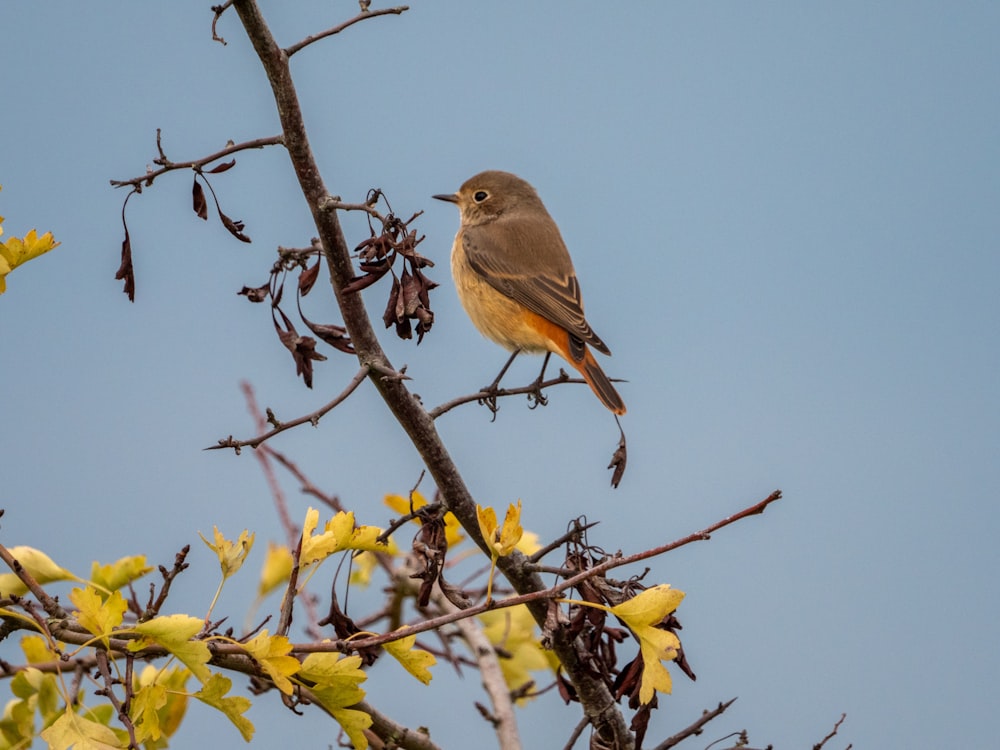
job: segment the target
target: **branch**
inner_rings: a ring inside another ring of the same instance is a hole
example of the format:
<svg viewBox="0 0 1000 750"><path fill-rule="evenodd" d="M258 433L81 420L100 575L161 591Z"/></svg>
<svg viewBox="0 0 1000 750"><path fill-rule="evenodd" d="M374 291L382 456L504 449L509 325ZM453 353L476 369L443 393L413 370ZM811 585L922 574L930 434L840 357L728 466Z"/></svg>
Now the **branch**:
<svg viewBox="0 0 1000 750"><path fill-rule="evenodd" d="M172 162L166 158L160 146L160 129L157 129L157 145L160 156L154 159L154 163L160 165L161 169L147 170L145 175L124 180L110 180L110 184L114 187L131 186L141 193L142 186L150 186L156 178L168 172L180 169L200 169L212 162L243 150L252 149L257 149L273 145L280 145L284 143L284 135L259 138L237 144L231 143L224 148L212 154L198 159L181 162Z"/></svg>
<svg viewBox="0 0 1000 750"><path fill-rule="evenodd" d="M352 707L367 713L371 717L373 722L370 731L380 738L393 742L384 747L399 747L408 750L440 750L439 746L433 743L427 733L411 729L393 721L366 702L362 701Z"/></svg>
<svg viewBox="0 0 1000 750"><path fill-rule="evenodd" d="M344 641L340 640L308 644L298 644L293 647L294 651L304 653L316 652L362 650L438 628L445 625L492 610L524 604L545 606L545 602L554 598L562 592L614 568L640 561L668 552L693 542L707 540L713 532L749 516L762 513L767 506L781 497L781 492L776 490L763 500L711 525L704 529L667 544L627 556L615 555L602 562L548 588L544 587L503 599L486 602L399 628L384 634ZM510 555L498 559L497 567L517 565L529 566L527 558L516 551Z"/></svg>
<svg viewBox="0 0 1000 750"><path fill-rule="evenodd" d="M716 708L710 711L704 711L701 717L684 729L665 740L652 750L667 750L680 742L690 736L700 735L705 724L709 722L720 715L734 703L737 698L734 698L724 703L720 703Z"/></svg>
<svg viewBox="0 0 1000 750"><path fill-rule="evenodd" d="M435 419L460 405L474 401L483 401L484 399L537 393L544 389L563 383L587 384L582 378L571 378L562 370L559 376L540 383L532 383L528 385L514 388L504 388L493 391L482 390L478 392L458 397L434 408L429 411L431 418Z"/></svg>
<svg viewBox="0 0 1000 750"><path fill-rule="evenodd" d="M256 448L272 437L284 431L305 423L310 423L315 427L320 419L346 399L369 375L369 367L361 367L353 377L346 388L335 398L330 402L311 413L293 420L276 424L273 429L252 439L242 440L237 440L230 436L225 439L220 439L217 445L207 447L203 450L215 450L223 448L233 448L238 454L243 447L249 447Z"/></svg>
<svg viewBox="0 0 1000 750"><path fill-rule="evenodd" d="M841 717L835 724L832 730L817 744L813 745L813 750L819 750L831 739L836 736L840 727L846 718L846 713L842 713ZM850 750L851 745L849 745L847 750Z"/></svg>
<svg viewBox="0 0 1000 750"><path fill-rule="evenodd" d="M398 6L400 7L381 9L372 11L366 10L353 18L338 25L317 34L308 36L299 42L285 48L284 53L288 58L312 43L336 34L357 23L366 19L389 14L399 15L409 10L409 6Z"/></svg>
<svg viewBox="0 0 1000 750"><path fill-rule="evenodd" d="M491 701L493 708L489 718L496 732L500 750L520 750L521 745L512 697L501 668L497 652L486 636L478 620L466 617L456 621L456 625L472 652L477 662L483 686ZM441 591L439 586L435 588L434 599L437 606L447 613L460 611Z"/></svg>
<svg viewBox="0 0 1000 750"><path fill-rule="evenodd" d="M359 362L368 370L371 381L417 450L435 483L447 508L455 515L471 539L488 555L488 550L479 530L474 499L436 430L433 419L400 379L379 377L374 374L376 367L396 372L381 347L360 294L350 294L343 291L354 275L352 258L336 209L329 207L332 194L326 187L311 149L300 105L290 71L288 53L278 46L254 0L235 0L233 7L237 12L271 85L288 155L305 199L310 208L328 265L331 284ZM616 702L601 678L590 673L578 652L575 638L559 629L553 636L552 647L575 688L584 710L597 735L609 745L628 750L634 747L634 739ZM525 568L523 554L499 560L499 569L519 593L545 592L546 588L540 577ZM540 600L529 602L529 608L538 624L545 624L547 604Z"/></svg>

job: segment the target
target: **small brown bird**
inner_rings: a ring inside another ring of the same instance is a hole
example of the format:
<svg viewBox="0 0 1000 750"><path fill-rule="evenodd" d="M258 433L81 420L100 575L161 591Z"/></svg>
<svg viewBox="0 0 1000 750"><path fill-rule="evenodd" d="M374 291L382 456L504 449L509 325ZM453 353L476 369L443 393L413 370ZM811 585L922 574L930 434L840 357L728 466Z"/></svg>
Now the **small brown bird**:
<svg viewBox="0 0 1000 750"><path fill-rule="evenodd" d="M610 351L585 320L580 288L568 250L557 227L532 185L517 176L503 171L485 171L467 180L455 194L437 195L432 197L458 205L462 221L453 246L451 262L459 298L475 326L487 337L513 352L555 352L577 369L603 404L618 416L627 412L623 401L599 365L589 347L610 356Z"/></svg>

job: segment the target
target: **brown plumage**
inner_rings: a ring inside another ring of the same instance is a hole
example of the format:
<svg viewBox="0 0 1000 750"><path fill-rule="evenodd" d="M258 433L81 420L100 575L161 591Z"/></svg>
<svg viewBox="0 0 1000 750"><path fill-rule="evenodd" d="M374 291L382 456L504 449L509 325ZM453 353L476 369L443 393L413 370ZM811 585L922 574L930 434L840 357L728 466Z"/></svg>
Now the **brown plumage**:
<svg viewBox="0 0 1000 750"><path fill-rule="evenodd" d="M585 320L579 283L568 251L558 229L532 186L514 174L489 170L468 179L455 194L433 196L457 205L461 213L461 223L452 250L452 270L459 298L476 327L489 338L511 351L555 352L581 373L601 402L616 414L625 414L625 404L597 362L590 348L610 356L610 350Z"/></svg>

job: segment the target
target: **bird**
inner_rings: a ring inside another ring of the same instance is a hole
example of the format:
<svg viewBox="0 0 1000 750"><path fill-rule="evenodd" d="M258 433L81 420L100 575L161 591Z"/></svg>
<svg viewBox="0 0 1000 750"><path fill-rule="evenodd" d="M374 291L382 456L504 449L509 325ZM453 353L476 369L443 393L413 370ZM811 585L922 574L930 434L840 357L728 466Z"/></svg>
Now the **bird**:
<svg viewBox="0 0 1000 750"><path fill-rule="evenodd" d="M460 301L476 328L485 336L513 353L493 384L494 389L513 359L521 352L558 354L579 372L601 402L617 416L626 413L626 405L594 357L593 349L610 356L610 350L585 319L580 287L568 249L557 226L533 186L513 173L491 170L472 176L454 194L434 194L433 198L455 204L460 212L460 225L451 252L451 268Z"/></svg>

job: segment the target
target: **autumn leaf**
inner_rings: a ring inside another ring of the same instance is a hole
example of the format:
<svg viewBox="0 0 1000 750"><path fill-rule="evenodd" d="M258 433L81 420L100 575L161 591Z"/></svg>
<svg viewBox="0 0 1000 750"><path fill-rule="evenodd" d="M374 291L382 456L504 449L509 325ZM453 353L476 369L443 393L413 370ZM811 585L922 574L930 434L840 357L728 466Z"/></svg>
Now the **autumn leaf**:
<svg viewBox="0 0 1000 750"><path fill-rule="evenodd" d="M213 542L209 542L203 535L199 534L205 544L217 554L224 581L240 569L253 545L256 535L244 530L235 542L228 539L213 525Z"/></svg>
<svg viewBox="0 0 1000 750"><path fill-rule="evenodd" d="M129 714L135 727L136 738L140 743L149 740L158 740L164 735L160 726L159 711L167 704L167 688L160 684L150 684L141 687L135 691L130 706Z"/></svg>
<svg viewBox="0 0 1000 750"><path fill-rule="evenodd" d="M90 581L98 588L115 591L141 577L153 569L152 566L147 566L145 554L136 556L124 557L113 563L101 566L97 561L93 561L90 577Z"/></svg>
<svg viewBox="0 0 1000 750"><path fill-rule="evenodd" d="M288 581L292 571L294 562L292 553L288 546L269 542L267 551L260 575L257 594L258 598L262 598L281 585Z"/></svg>
<svg viewBox="0 0 1000 750"><path fill-rule="evenodd" d="M70 592L69 597L72 602L78 609L76 619L86 630L99 637L106 648L109 646L109 637L112 631L122 623L127 604L119 591L115 591L105 600L97 590L89 586L85 589L75 588Z"/></svg>
<svg viewBox="0 0 1000 750"><path fill-rule="evenodd" d="M130 715L136 727L137 738L141 742L172 736L179 727L187 708L188 698L185 687L191 672L181 667L168 667L161 669L151 665L147 665L142 671L134 676L133 683L134 697L130 705ZM147 748L166 746L165 738L163 742L147 744Z"/></svg>
<svg viewBox="0 0 1000 750"><path fill-rule="evenodd" d="M516 692L519 696L516 702L525 703L530 697L522 695L519 691L533 681L532 672L550 669L552 666L536 634L536 624L525 604L482 613L479 618L483 625L484 635L496 649L499 663L506 683L512 692Z"/></svg>
<svg viewBox="0 0 1000 750"><path fill-rule="evenodd" d="M376 541L383 530L373 526L356 526L353 512L339 512L325 524L323 532L314 534L318 524L319 511L310 507L307 512L303 526L300 556L300 561L303 566L314 564L339 551L348 550L384 551L387 546Z"/></svg>
<svg viewBox="0 0 1000 750"><path fill-rule="evenodd" d="M295 657L287 655L291 652L291 644L286 636L280 635L270 636L266 628L252 639L240 645L254 658L280 691L289 696L293 691L293 686L289 678L300 670L301 664Z"/></svg>
<svg viewBox="0 0 1000 750"><path fill-rule="evenodd" d="M437 663L433 654L421 649L415 648L416 635L411 635L398 640L385 643L382 647L391 655L411 674L426 685L431 681L432 677L429 667Z"/></svg>
<svg viewBox="0 0 1000 750"><path fill-rule="evenodd" d="M33 228L23 239L12 237L5 241L0 241L0 295L6 291L6 276L15 268L57 247L61 243L55 242L51 231L39 236ZM3 235L2 223L4 219L0 215L0 236Z"/></svg>
<svg viewBox="0 0 1000 750"><path fill-rule="evenodd" d="M672 683L670 673L661 662L673 660L677 655L680 644L675 634L666 630L656 627L664 618L675 610L685 596L684 592L672 588L665 583L645 590L628 600L609 608L632 632L639 642L644 666L640 688L640 701L645 704L651 701L655 692L671 693Z"/></svg>
<svg viewBox="0 0 1000 750"><path fill-rule="evenodd" d="M37 549L26 546L17 546L9 548L9 552L40 585L55 581L68 580L81 581L78 577L69 571L57 565L49 556ZM15 573L0 574L0 596L22 595L28 591L27 587Z"/></svg>
<svg viewBox="0 0 1000 750"><path fill-rule="evenodd" d="M477 504L477 516L479 527L485 541L491 547L493 556L507 556L514 550L523 533L523 529L520 524L521 503L519 499L516 505L510 504L502 525L498 526L496 514L492 507L483 508Z"/></svg>
<svg viewBox="0 0 1000 750"><path fill-rule="evenodd" d="M50 750L67 750L72 747L82 750L108 750L127 747L108 726L89 719L75 713L68 707L61 717L40 733L40 737L47 743Z"/></svg>
<svg viewBox="0 0 1000 750"><path fill-rule="evenodd" d="M507 556L514 550L523 533L523 529L520 524L521 503L519 499L516 505L510 504L502 526L498 525L495 511L490 507L483 508L477 504L476 509L479 528L485 542L490 549L491 555L491 568L489 574L486 597L487 602L492 601L492 587L497 559L501 556Z"/></svg>
<svg viewBox="0 0 1000 750"><path fill-rule="evenodd" d="M452 549L464 540L465 536L460 523L451 511L446 511L444 515L445 532L448 548ZM406 515L411 512L409 499L400 495L390 494L384 497L383 503L401 516ZM416 491L412 492L413 503L412 510L416 511L428 504L422 493ZM419 524L419 520L414 518L413 522Z"/></svg>
<svg viewBox="0 0 1000 750"><path fill-rule="evenodd" d="M252 706L250 700L243 696L225 697L232 687L232 680L220 674L213 674L204 685L200 691L194 693L194 697L224 713L240 732L246 742L250 742L253 737L255 730L254 725L242 715Z"/></svg>
<svg viewBox="0 0 1000 750"><path fill-rule="evenodd" d="M336 652L318 652L307 655L298 676L314 684L309 690L315 698L341 725L357 750L365 750L369 745L363 731L372 725L372 718L365 712L349 708L364 699L365 691L358 686L368 677L360 668L361 656L342 657Z"/></svg>
<svg viewBox="0 0 1000 750"><path fill-rule="evenodd" d="M203 641L190 640L203 629L205 623L202 619L182 614L156 617L146 622L137 624L131 630L145 637L129 644L128 649L134 652L155 644L168 650L184 663L200 682L205 683L210 679L211 674L206 665L210 658L209 648Z"/></svg>

